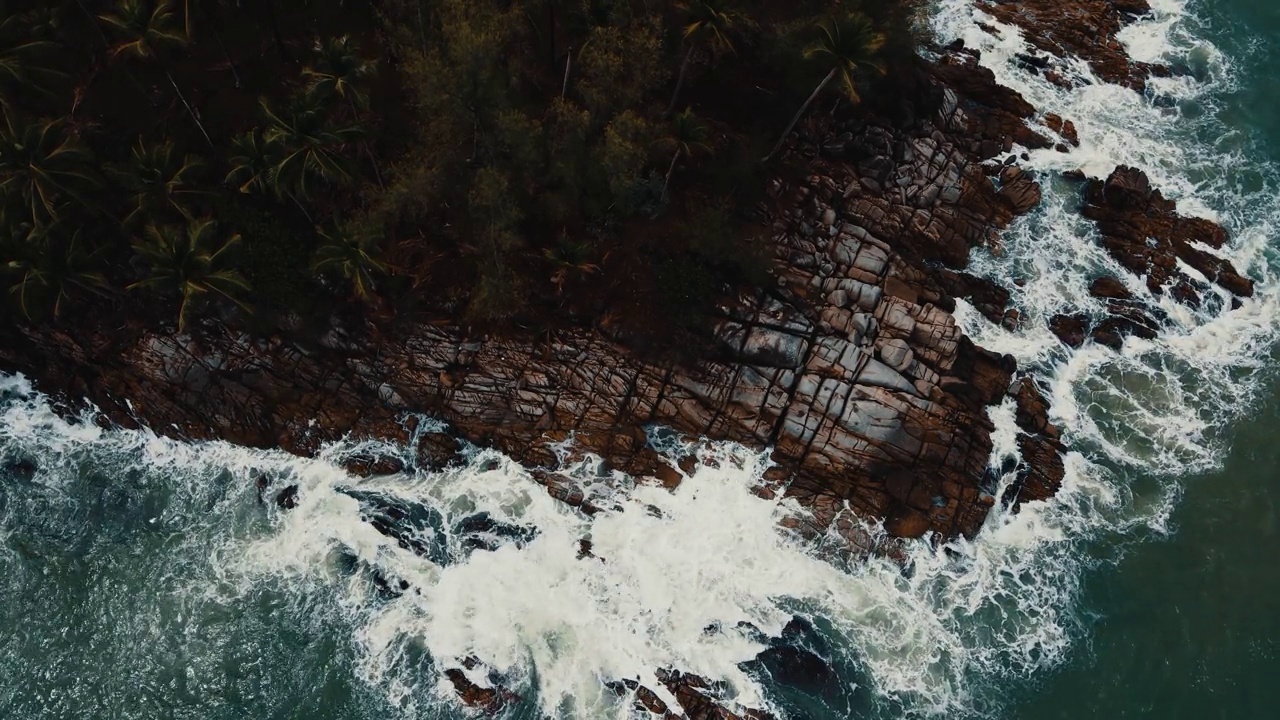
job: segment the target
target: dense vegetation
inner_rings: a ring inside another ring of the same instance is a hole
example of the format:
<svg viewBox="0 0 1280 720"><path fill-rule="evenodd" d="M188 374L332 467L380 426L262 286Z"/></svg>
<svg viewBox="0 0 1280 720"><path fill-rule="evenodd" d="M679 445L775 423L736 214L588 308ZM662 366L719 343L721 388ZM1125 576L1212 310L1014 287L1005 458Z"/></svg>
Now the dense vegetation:
<svg viewBox="0 0 1280 720"><path fill-rule="evenodd" d="M0 0L0 261L16 319L48 323L118 312L186 327L203 313L222 313L261 331L326 319L336 306L389 322L438 316L540 329L566 321L617 324L636 334L691 323L715 296L736 286L766 280L763 247L749 218L761 200L765 174L783 171L765 159L801 114L844 98L893 96L914 59L910 0L790 0L692 0L682 3L624 0Z"/></svg>

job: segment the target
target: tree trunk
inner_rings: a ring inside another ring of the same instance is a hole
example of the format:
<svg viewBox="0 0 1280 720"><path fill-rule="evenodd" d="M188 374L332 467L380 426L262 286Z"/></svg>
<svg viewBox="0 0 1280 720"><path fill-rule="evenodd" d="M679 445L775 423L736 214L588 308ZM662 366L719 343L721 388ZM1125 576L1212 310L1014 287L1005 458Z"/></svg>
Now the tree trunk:
<svg viewBox="0 0 1280 720"><path fill-rule="evenodd" d="M567 86L569 79L571 65L572 51L571 45L566 53L565 68L562 86L561 99L565 97L567 90Z"/></svg>
<svg viewBox="0 0 1280 720"><path fill-rule="evenodd" d="M687 68L694 48L692 43L684 55L678 74L677 83L665 114L665 116L670 116L673 112L677 102L679 94L683 84Z"/></svg>
<svg viewBox="0 0 1280 720"><path fill-rule="evenodd" d="M76 4L86 17L89 23L94 29L102 44L104 49L109 48L109 44L104 33L98 23L99 22L95 15L89 11L83 3L83 0L76 0Z"/></svg>
<svg viewBox="0 0 1280 720"><path fill-rule="evenodd" d="M197 6L204 16L204 20L206 24L210 28L221 51L228 64L229 68L232 73L236 88L240 89L243 85L234 61L227 48L216 25L212 20L208 12L199 3ZM219 17L219 21L223 18Z"/></svg>
<svg viewBox="0 0 1280 720"><path fill-rule="evenodd" d="M669 168L665 176L664 184L662 192L662 199L665 203L668 195L668 189L670 181L677 163L681 156L683 151L683 147L678 147L669 166Z"/></svg>
<svg viewBox="0 0 1280 720"><path fill-rule="evenodd" d="M763 158L762 162L768 162L781 148L786 139L802 116L816 98L820 93L836 74L838 68L833 67L827 75L817 87L793 117L774 147L767 156Z"/></svg>
<svg viewBox="0 0 1280 720"><path fill-rule="evenodd" d="M385 185L382 178L374 155L367 140L362 139L359 144L366 155L370 163L376 180L380 188L385 189ZM352 122L357 122L359 118L359 114L352 95L349 93L347 98L350 109L352 113Z"/></svg>
<svg viewBox="0 0 1280 720"><path fill-rule="evenodd" d="M291 192L285 190L285 193L295 204L303 214L309 223L314 224L314 221L311 215L301 201Z"/></svg>
<svg viewBox="0 0 1280 720"><path fill-rule="evenodd" d="M427 42L426 38L424 17L422 5L423 0L418 0L417 6L420 41L422 54L425 59L427 53Z"/></svg>
<svg viewBox="0 0 1280 720"><path fill-rule="evenodd" d="M188 102L170 73L166 69L165 74L178 97L210 146L214 145L210 136L192 107Z"/></svg>
<svg viewBox="0 0 1280 720"><path fill-rule="evenodd" d="M275 43L283 59L288 62L292 62L293 58L289 52L280 32L278 18L273 5L274 0L259 0L262 7L264 7L267 15Z"/></svg>

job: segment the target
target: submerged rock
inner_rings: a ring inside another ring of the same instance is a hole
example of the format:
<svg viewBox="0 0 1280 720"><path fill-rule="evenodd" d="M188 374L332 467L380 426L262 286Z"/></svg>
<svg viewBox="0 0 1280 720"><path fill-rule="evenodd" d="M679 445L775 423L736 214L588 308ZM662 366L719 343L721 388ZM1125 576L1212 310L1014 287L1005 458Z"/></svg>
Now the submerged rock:
<svg viewBox="0 0 1280 720"><path fill-rule="evenodd" d="M289 510L297 507L299 503L299 488L297 484L286 486L276 497L275 500L276 506L283 510Z"/></svg>

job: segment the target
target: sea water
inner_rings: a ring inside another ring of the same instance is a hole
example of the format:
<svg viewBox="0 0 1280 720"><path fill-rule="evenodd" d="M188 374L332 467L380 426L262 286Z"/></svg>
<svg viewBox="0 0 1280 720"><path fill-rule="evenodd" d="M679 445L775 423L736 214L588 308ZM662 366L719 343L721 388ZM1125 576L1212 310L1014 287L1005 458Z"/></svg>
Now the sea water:
<svg viewBox="0 0 1280 720"><path fill-rule="evenodd" d="M619 697L605 682L631 678L672 699L654 676L663 667L696 673L716 684L730 703L767 708L787 718L891 718L1268 717L1279 676L1275 505L1280 498L1274 345L1280 288L1274 280L1280 123L1274 112L1280 13L1247 0L1208 3L1156 0L1154 15L1126 30L1122 38L1136 59L1167 62L1184 71L1139 93L1095 82L1083 63L1072 68L1087 83L1068 92L1018 68L1013 58L1025 45L1013 27L991 37L970 0L942 0L932 21L940 41L963 38L995 73L1039 108L1075 121L1082 145L1068 154L1034 150L1026 164L1045 185L1045 203L1006 232L998 252L976 251L971 270L1008 286L1025 323L1010 332L962 305L958 313L967 332L985 347L1015 355L1046 387L1069 449L1063 491L1014 515L997 509L974 541L910 544L904 561L843 562L823 542L795 539L778 522L802 510L785 497L768 501L750 492L768 456L730 444L659 443L672 460L689 453L699 460L676 490L613 474L564 447L569 468L606 509L590 517L552 500L524 468L493 451L469 448L460 464L365 480L348 475L339 464L352 453L411 454L403 448L353 440L332 445L314 460L220 443L191 444L59 418L22 378L7 378L0 391L0 703L2 718L457 718L466 715L443 671L462 668L472 682L513 692L507 718L625 718L634 716L630 696ZM1102 251L1091 226L1078 216L1079 188L1057 177L1072 168L1102 177L1120 162L1141 167L1186 214L1214 218L1233 232L1224 254L1259 283L1257 295L1235 310L1225 295L1212 293L1196 312L1151 295ZM1087 283L1103 273L1113 273L1169 316L1160 339L1069 351L1049 333L1044 320L1060 311L1100 312ZM991 409L997 428L993 468L1017 452L1011 405ZM789 652L822 660L799 675L777 658ZM284 511L272 495L296 485L298 506ZM394 518L400 540L377 531L376 519Z"/></svg>

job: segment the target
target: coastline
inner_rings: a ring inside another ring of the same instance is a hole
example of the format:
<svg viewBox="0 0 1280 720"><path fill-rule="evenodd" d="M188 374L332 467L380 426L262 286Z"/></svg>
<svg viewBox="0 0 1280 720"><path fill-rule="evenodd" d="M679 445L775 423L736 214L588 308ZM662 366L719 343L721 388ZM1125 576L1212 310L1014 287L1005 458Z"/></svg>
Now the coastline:
<svg viewBox="0 0 1280 720"><path fill-rule="evenodd" d="M285 340L251 341L223 327L208 327L199 339L138 331L127 338L45 334L9 339L4 362L36 379L39 388L68 400L83 396L105 410L105 420L194 439L216 437L310 454L325 442L347 434L399 440L419 439L427 463L448 463L454 449L450 435L416 434L400 421L412 411L447 419L460 437L499 448L525 463L553 467L556 457L547 444L574 436L578 448L600 453L613 468L674 483L680 480L648 446L643 427L652 421L685 433L776 447L774 480L812 509L815 533L831 522L854 544L871 551L870 539L839 523L844 500L862 517L885 520L889 532L906 537L932 530L943 536L975 534L994 502L1024 502L1048 497L1061 479L1062 446L1036 381L961 337L950 310L963 297L991 319L1016 324L1000 288L956 272L973 246L998 244L998 229L1034 207L1035 179L1003 162L1010 144L1070 142L1066 120L1054 141L1024 124L1037 112L994 84L958 46L945 51L936 71L952 85L930 133L908 133L873 123L849 127L810 121L790 152L818 152L810 182L775 189L784 211L772 216L780 286L729 309L718 333L721 354L696 369L641 362L621 338L594 331L564 333L547 342L468 337L454 326L426 326L410 337L387 337L374 327L336 327L319 346ZM1185 221L1134 174L1120 171L1110 183L1095 179L1083 190L1106 238L1166 238L1156 254L1134 253L1133 273L1171 267L1191 235L1217 235L1204 221ZM1059 335L1065 343L1123 343L1123 335L1155 331L1151 311L1099 278L1093 292L1114 307L1109 319L1073 318ZM987 409L1009 398L1016 404L1024 466L1015 493L995 499L987 470L992 444ZM674 672L668 688L691 717L738 717L717 706L695 709L700 682ZM496 690L468 686L461 670L446 672L466 701L484 707L503 700ZM550 470L540 474L552 495L582 504L583 494ZM1167 275L1171 296L1190 304L1196 281ZM886 421L854 430L840 423L886 411ZM1160 234L1111 232L1107 227L1137 229L1134 217L1164 229ZM1246 295L1249 289L1220 266L1210 276ZM399 469L373 456L357 472L379 474ZM846 154L849 147L881 147L868 157ZM669 712L647 701L643 688L630 688L654 712Z"/></svg>
<svg viewBox="0 0 1280 720"><path fill-rule="evenodd" d="M547 468L548 488L571 498L575 493L554 475L552 444L573 437L579 449L599 454L618 471L679 481L647 443L646 426L665 426L684 434L775 448L772 480L812 510L812 532L824 531L848 508L863 519L884 520L890 536L974 536L994 502L1018 503L1048 498L1062 481L1062 447L1035 379L1019 377L1013 359L989 353L963 337L951 313L962 297L993 321L1017 324L1006 290L963 272L974 246L998 247L1000 231L1041 199L1037 180L1018 167L1014 147L1066 149L1075 140L1070 119L1043 117L1016 92L1000 86L961 44L939 49L929 70L939 105L934 115L897 126L882 117L813 114L802 123L786 152L805 158L811 173L804 184L772 180L764 218L772 238L776 287L763 289L725 308L715 331L715 356L693 366L648 362L606 330L563 331L541 340L470 336L456 324L424 324L407 336L390 337L374 325L334 325L317 344L280 335L257 339L215 323L190 336L136 328L87 335L57 328L10 329L1 357L7 370L31 376L38 388L74 406L86 401L103 410L104 420L195 440L216 438L310 455L322 444L347 435L408 441L412 429L402 424L408 413L426 413L449 423L459 438L500 449L522 462ZM1107 182L1089 182L1085 215L1098 221L1108 247L1133 272L1145 271L1153 291L1169 282L1178 301L1200 302L1193 281L1173 268L1179 257L1240 296L1253 289L1226 261L1192 247L1190 240L1226 241L1226 231L1206 221L1181 219L1137 171L1123 170ZM1140 90L1144 74L1168 69L1115 62L1115 32L1144 10L1130 1L1076 3L1096 20L1097 43L1058 43L1108 71L1103 77ZM1114 315L1090 327L1088 318L1056 316L1051 327L1066 344L1079 345L1086 337L1118 347L1124 335L1153 333L1157 323L1111 279L1099 278L1093 294L1110 299ZM992 447L986 407L1015 401L1024 461L1011 496L998 498L987 466ZM1020 23L1034 46L1049 47L1063 18L1032 2L1024 15L1012 15L1006 3L987 9ZM428 463L448 462L449 439L438 438L422 451ZM848 540L868 551L871 541L846 522L839 525ZM1028 60L1052 74L1053 55ZM1150 252L1141 247L1144 237L1168 238ZM1034 119L1058 134L1053 139L1030 125Z"/></svg>

